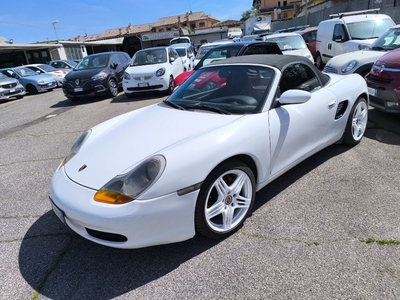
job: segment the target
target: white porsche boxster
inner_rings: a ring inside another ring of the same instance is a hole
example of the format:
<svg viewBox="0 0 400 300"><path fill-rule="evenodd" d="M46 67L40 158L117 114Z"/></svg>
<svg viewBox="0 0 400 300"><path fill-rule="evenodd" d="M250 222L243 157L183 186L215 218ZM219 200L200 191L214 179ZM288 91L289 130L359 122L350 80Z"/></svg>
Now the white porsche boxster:
<svg viewBox="0 0 400 300"><path fill-rule="evenodd" d="M341 75L321 73L307 58L288 55L251 55L231 58L210 64L198 70L162 102L115 117L88 130L80 137L55 172L51 184L50 200L54 211L63 222L80 235L96 243L119 248L137 248L186 240L198 233L211 238L223 238L238 230L251 213L256 192L297 164L329 145L340 142L353 146L359 143L365 132L368 115L368 93L365 80L359 74ZM209 89L202 88L208 80L214 80Z"/></svg>

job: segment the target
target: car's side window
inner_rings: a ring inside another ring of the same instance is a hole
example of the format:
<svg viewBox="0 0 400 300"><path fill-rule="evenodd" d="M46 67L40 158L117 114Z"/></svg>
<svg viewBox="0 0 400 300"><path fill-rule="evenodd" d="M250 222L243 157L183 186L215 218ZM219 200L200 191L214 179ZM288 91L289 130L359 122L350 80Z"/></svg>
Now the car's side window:
<svg viewBox="0 0 400 300"><path fill-rule="evenodd" d="M311 92L322 87L315 73L310 67L305 64L301 63L295 63L286 67L283 72L282 77L280 81L280 92L282 93L290 89L298 89L306 91Z"/></svg>
<svg viewBox="0 0 400 300"><path fill-rule="evenodd" d="M333 36L332 39L333 41L342 40L347 38L347 35L345 30L344 25L340 24L336 24L334 28Z"/></svg>
<svg viewBox="0 0 400 300"><path fill-rule="evenodd" d="M111 65L117 64L118 65L122 64L121 63L118 55L117 53L115 54L113 54L111 58Z"/></svg>

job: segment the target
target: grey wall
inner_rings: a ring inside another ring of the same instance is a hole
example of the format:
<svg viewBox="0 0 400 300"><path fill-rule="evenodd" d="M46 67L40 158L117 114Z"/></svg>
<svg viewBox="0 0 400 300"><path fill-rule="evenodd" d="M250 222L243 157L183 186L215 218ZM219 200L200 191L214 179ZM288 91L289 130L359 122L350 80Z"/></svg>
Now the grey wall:
<svg viewBox="0 0 400 300"><path fill-rule="evenodd" d="M305 25L318 26L319 22L323 20L329 19L329 15L344 12L356 11L369 9L380 8L379 14L380 13L388 15L393 19L396 24L400 24L400 0L351 0L346 1L327 1L315 7L310 8L306 16L304 15L288 21L276 22L272 24L272 31L292 27Z"/></svg>

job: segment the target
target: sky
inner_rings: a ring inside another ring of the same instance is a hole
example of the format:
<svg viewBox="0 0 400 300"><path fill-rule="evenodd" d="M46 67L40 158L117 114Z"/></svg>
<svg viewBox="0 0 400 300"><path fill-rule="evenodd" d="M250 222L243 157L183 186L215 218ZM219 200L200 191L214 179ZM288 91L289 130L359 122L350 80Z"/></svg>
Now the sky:
<svg viewBox="0 0 400 300"><path fill-rule="evenodd" d="M190 11L198 12L202 11L220 21L233 20L240 20L243 12L250 10L253 0L152 0L41 0L37 1L23 0L2 1L0 15L0 36L8 40L12 39L15 44L21 44L60 40L67 40L74 37L102 33L109 29L126 27L130 24L135 25L154 23L160 18L180 15ZM59 21L53 26L54 21Z"/></svg>

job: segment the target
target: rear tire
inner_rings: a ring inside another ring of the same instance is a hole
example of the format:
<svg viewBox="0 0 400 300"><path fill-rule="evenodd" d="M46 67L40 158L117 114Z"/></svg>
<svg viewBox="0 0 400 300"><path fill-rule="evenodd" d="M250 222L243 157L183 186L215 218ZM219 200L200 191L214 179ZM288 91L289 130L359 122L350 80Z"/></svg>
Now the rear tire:
<svg viewBox="0 0 400 300"><path fill-rule="evenodd" d="M364 135L366 129L368 118L368 105L366 99L363 97L359 97L353 106L350 112L349 118L348 118L346 126L343 137L343 143L352 146L357 145L361 140Z"/></svg>

